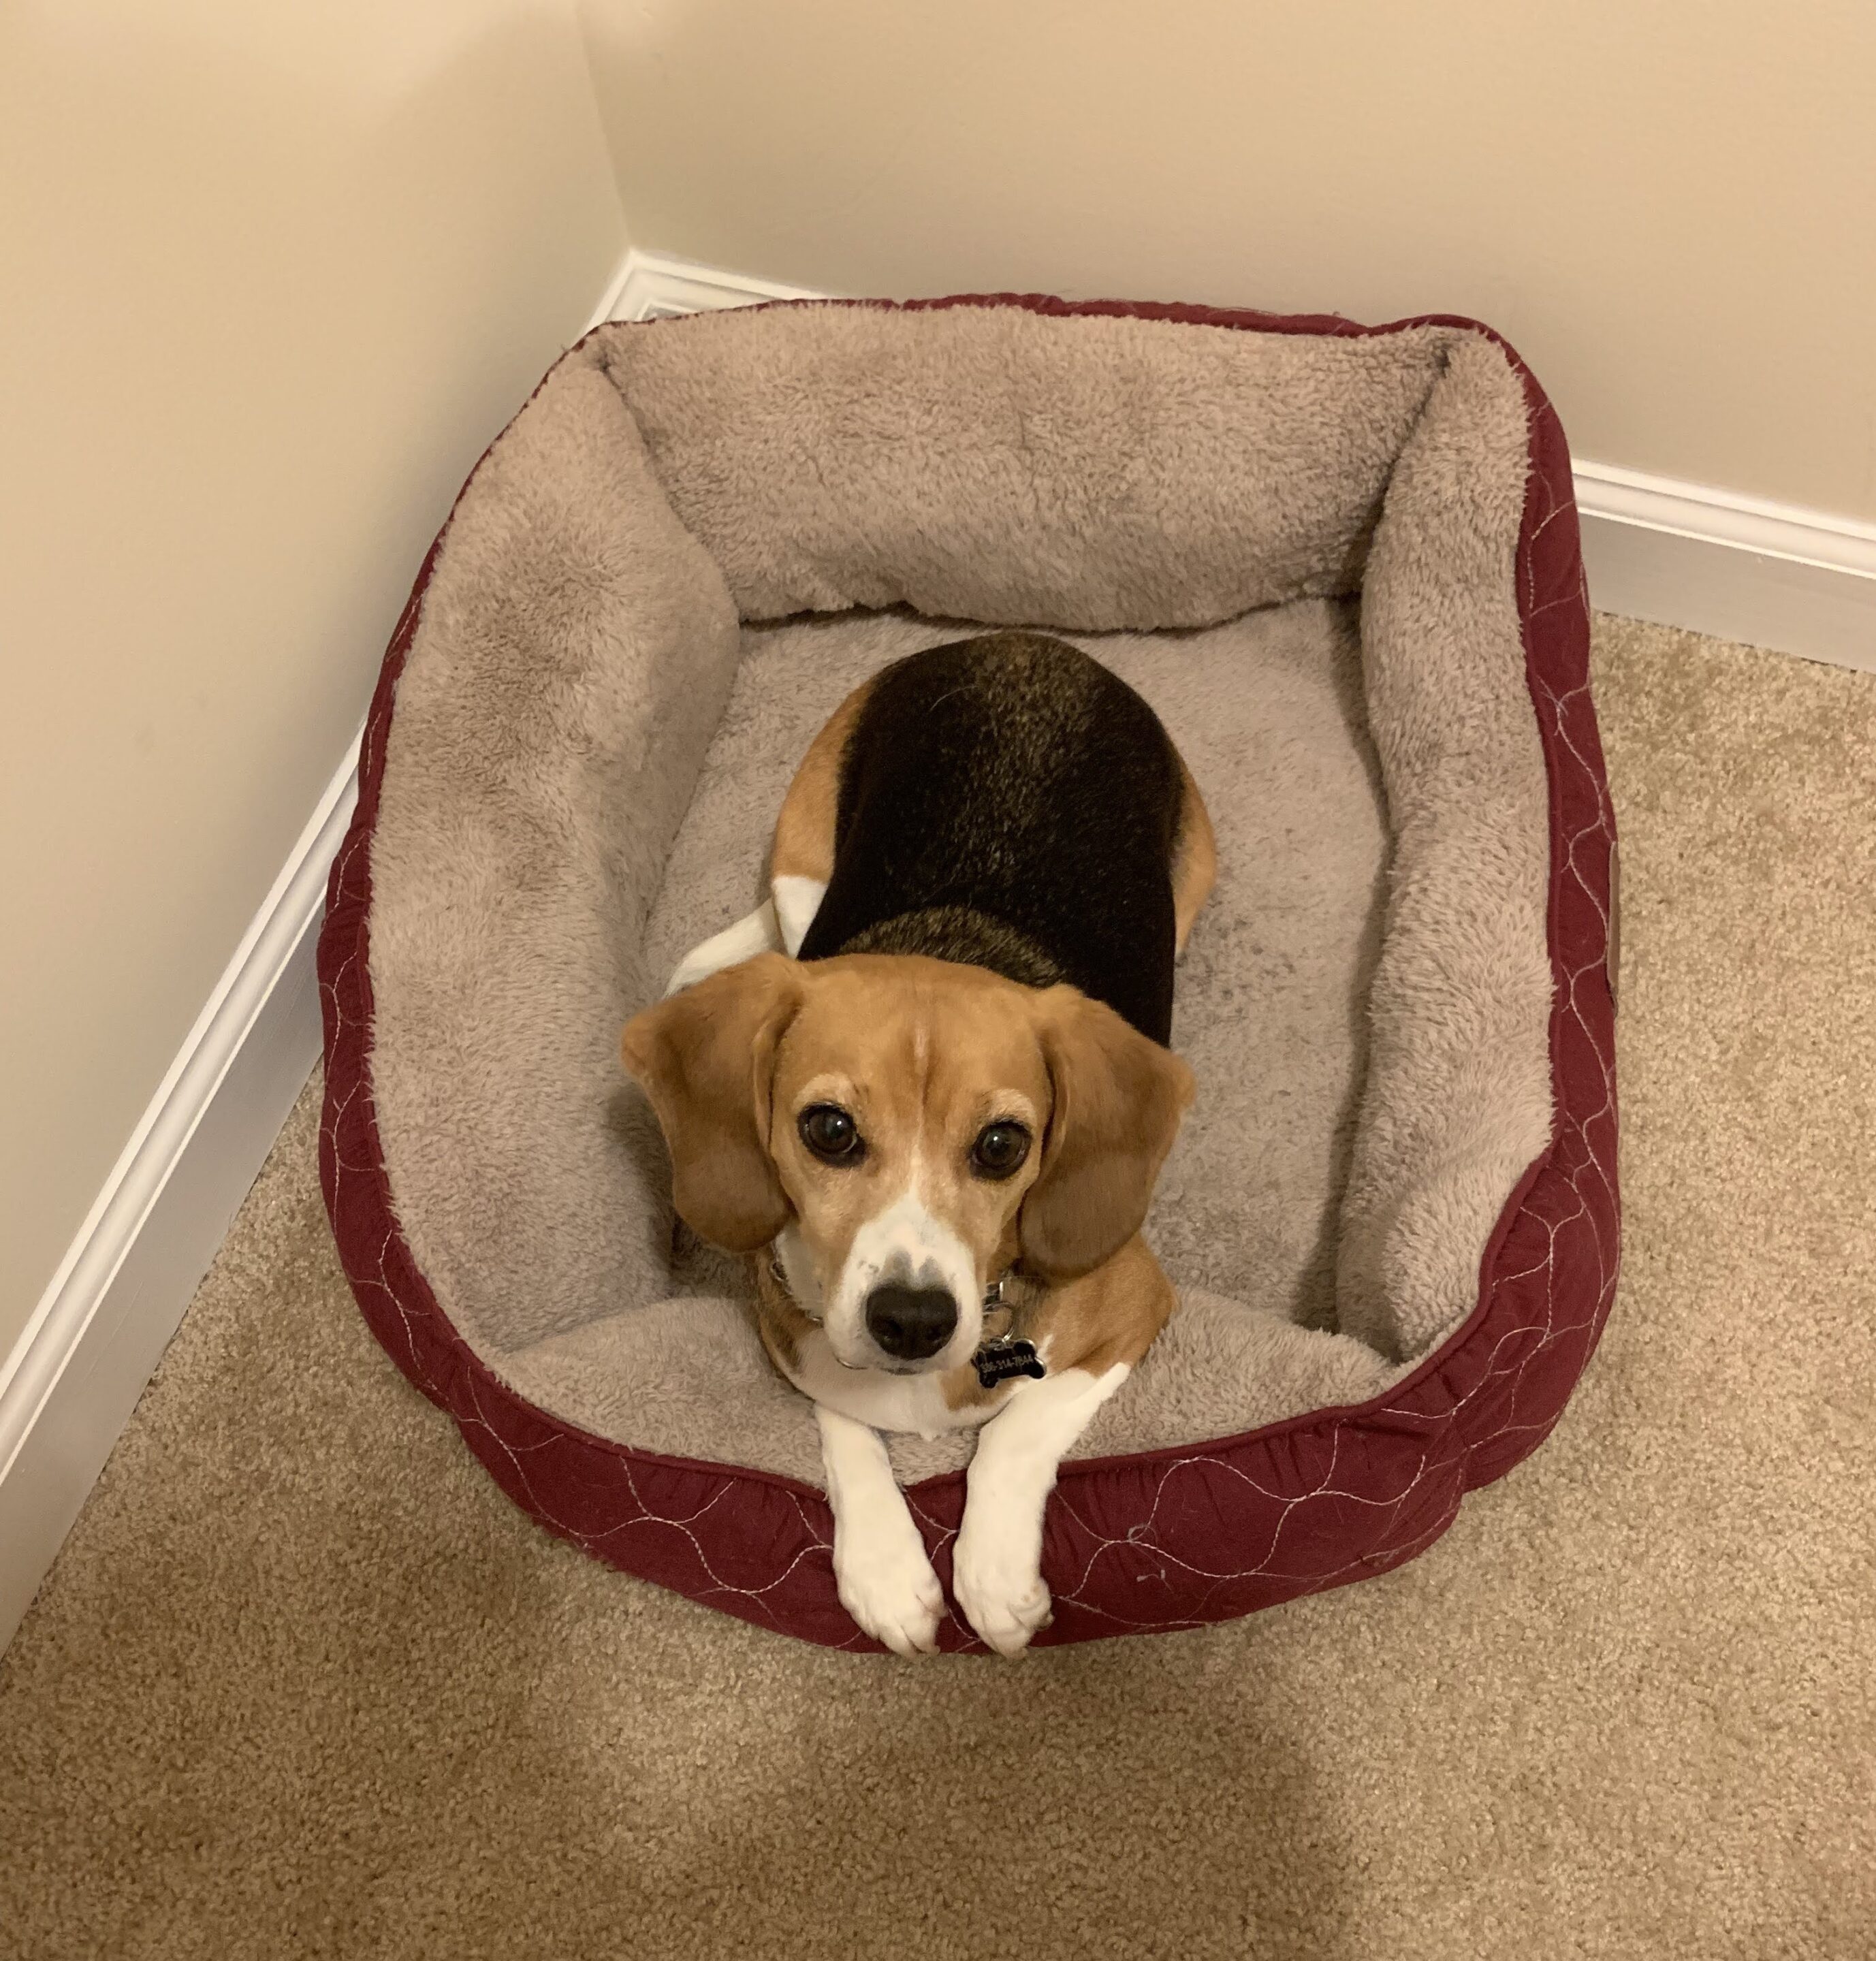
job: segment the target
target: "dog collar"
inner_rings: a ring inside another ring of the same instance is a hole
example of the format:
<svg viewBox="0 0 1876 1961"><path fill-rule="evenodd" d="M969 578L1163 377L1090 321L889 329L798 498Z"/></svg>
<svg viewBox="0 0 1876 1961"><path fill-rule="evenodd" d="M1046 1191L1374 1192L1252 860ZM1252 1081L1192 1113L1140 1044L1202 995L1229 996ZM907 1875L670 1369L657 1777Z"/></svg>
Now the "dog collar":
<svg viewBox="0 0 1876 1961"><path fill-rule="evenodd" d="M991 1389L1006 1380L1023 1378L1042 1379L1047 1372L1034 1344L1010 1333L981 1342L970 1358L981 1388ZM1014 1314L1014 1306L1005 1296L1016 1271L1013 1266L986 1287L981 1305L986 1313L1003 1309ZM770 1277L792 1300L793 1297L780 1256L771 1249L768 1267Z"/></svg>

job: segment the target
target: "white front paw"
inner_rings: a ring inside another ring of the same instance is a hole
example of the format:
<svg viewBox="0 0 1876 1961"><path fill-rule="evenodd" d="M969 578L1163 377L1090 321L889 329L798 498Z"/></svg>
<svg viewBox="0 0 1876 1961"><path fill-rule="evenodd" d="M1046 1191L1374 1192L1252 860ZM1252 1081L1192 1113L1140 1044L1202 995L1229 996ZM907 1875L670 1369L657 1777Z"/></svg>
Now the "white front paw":
<svg viewBox="0 0 1876 1961"><path fill-rule="evenodd" d="M974 1629L988 1646L1002 1655L1013 1656L1024 1651L1035 1633L1051 1621L1051 1596L1039 1571L1039 1548L1032 1534L1013 1527L1008 1521L982 1520L968 1508L953 1556L953 1584L958 1604Z"/></svg>
<svg viewBox="0 0 1876 1961"><path fill-rule="evenodd" d="M938 1628L944 1612L943 1592L916 1529L907 1519L908 1533L890 1529L883 1524L857 1534L837 1529L834 1564L839 1599L860 1628L895 1653L908 1657L936 1652Z"/></svg>

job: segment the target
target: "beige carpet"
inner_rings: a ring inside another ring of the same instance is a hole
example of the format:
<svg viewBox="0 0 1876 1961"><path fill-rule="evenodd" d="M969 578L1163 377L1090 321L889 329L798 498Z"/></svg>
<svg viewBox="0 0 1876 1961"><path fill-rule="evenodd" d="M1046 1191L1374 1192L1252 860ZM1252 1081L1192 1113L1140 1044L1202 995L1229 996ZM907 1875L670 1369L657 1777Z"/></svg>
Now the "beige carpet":
<svg viewBox="0 0 1876 1961"><path fill-rule="evenodd" d="M1019 1664L852 1659L790 1644L610 1574L529 1526L369 1342L340 1277L315 1191L311 1095L301 1105L0 1672L0 1953L11 1956L1865 1956L1876 1950L1876 680L1606 620L1597 671L1625 846L1626 1276L1605 1346L1555 1438L1401 1574L1211 1631L1039 1653Z"/></svg>

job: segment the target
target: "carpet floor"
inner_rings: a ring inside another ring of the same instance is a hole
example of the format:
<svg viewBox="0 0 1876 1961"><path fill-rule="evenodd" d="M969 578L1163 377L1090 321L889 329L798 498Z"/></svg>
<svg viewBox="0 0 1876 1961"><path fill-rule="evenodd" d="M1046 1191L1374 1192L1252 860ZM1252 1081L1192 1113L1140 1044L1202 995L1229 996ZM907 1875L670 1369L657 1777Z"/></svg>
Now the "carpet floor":
<svg viewBox="0 0 1876 1961"><path fill-rule="evenodd" d="M849 1657L792 1644L611 1574L528 1524L369 1341L339 1271L316 1191L314 1091L302 1100L0 1671L0 1953L11 1956L684 1957L1423 1956L1856 1957L1876 1952L1876 680L1606 618L1598 622L1596 674L1623 840L1626 1274L1605 1342L1555 1437L1400 1573L1210 1631L1039 1653L1017 1664Z"/></svg>

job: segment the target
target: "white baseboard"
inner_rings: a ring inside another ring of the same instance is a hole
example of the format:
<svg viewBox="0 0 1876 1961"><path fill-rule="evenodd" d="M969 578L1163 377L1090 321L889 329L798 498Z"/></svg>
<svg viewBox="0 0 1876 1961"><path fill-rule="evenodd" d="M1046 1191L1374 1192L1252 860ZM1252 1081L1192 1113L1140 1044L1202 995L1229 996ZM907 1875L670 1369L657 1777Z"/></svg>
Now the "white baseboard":
<svg viewBox="0 0 1876 1961"><path fill-rule="evenodd" d="M1601 609L1842 666L1876 671L1876 525L1586 461L1574 470L1591 599Z"/></svg>
<svg viewBox="0 0 1876 1961"><path fill-rule="evenodd" d="M1822 662L1876 671L1876 525L1597 463L1581 461L1574 471L1591 601L1600 609ZM598 317L638 320L780 299L822 297L808 291L633 250Z"/></svg>
<svg viewBox="0 0 1876 1961"><path fill-rule="evenodd" d="M825 294L705 266L668 256L631 249L594 324L611 320L641 321L738 307L777 299L808 299L828 297Z"/></svg>
<svg viewBox="0 0 1876 1961"><path fill-rule="evenodd" d="M11 1351L0 1363L0 1650L9 1642L94 1483L321 1051L321 1011L314 961L327 878L356 799L355 740ZM637 261L630 255L620 266L591 324L616 317Z"/></svg>
<svg viewBox="0 0 1876 1961"><path fill-rule="evenodd" d="M0 1373L0 1649L11 1638L321 1054L321 1018L314 958L327 874L349 821L356 791L356 745L337 771Z"/></svg>

